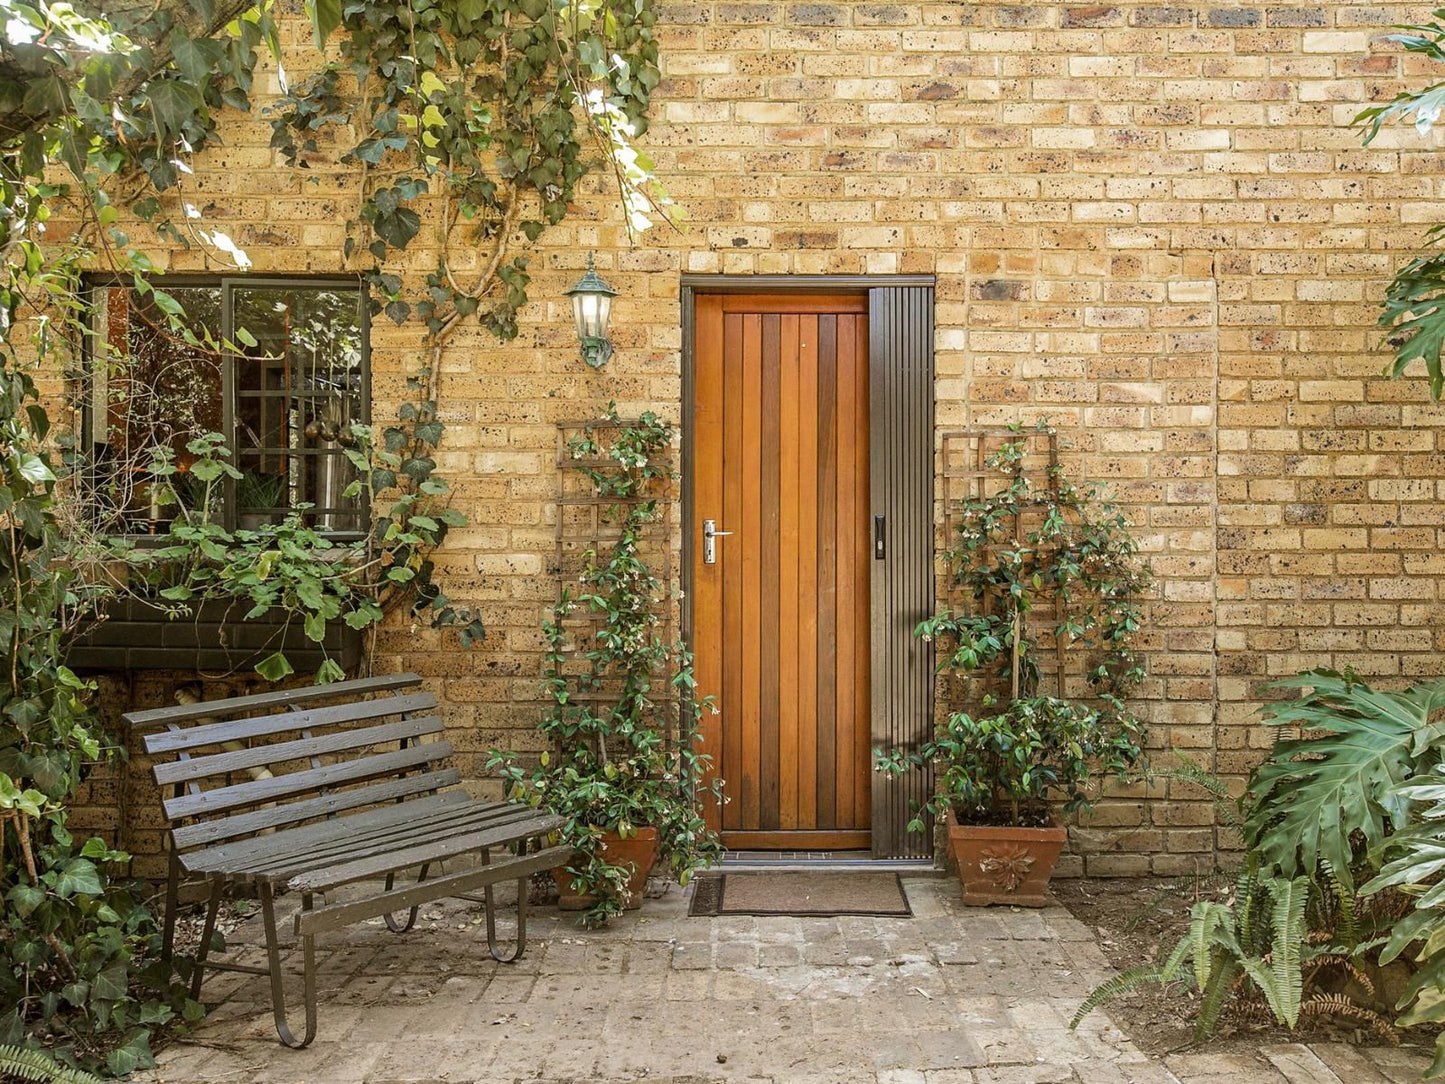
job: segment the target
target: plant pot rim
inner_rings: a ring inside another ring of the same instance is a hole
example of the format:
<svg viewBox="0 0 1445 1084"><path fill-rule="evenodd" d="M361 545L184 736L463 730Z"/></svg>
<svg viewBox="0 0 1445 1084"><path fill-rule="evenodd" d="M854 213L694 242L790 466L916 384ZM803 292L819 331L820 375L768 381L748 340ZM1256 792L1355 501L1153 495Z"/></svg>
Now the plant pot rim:
<svg viewBox="0 0 1445 1084"><path fill-rule="evenodd" d="M950 836L956 833L982 839L1034 839L1054 841L1068 841L1068 831L1066 827L1055 825L1044 827L977 825L959 825L950 818L948 828Z"/></svg>
<svg viewBox="0 0 1445 1084"><path fill-rule="evenodd" d="M658 838L659 830L654 826L635 827L629 835L624 837L614 828L601 828L602 835L609 838L621 840L625 842L633 840L654 840Z"/></svg>

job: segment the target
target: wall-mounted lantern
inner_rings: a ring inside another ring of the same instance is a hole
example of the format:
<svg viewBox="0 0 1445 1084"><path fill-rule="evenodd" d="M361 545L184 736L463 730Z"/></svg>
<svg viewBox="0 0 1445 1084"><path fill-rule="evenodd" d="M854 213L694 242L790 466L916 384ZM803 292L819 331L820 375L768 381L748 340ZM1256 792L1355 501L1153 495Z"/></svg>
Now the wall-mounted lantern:
<svg viewBox="0 0 1445 1084"><path fill-rule="evenodd" d="M612 299L618 294L595 272L592 253L589 253L586 273L567 294L572 300L574 315L584 361L593 368L600 368L612 355L613 350L607 334Z"/></svg>

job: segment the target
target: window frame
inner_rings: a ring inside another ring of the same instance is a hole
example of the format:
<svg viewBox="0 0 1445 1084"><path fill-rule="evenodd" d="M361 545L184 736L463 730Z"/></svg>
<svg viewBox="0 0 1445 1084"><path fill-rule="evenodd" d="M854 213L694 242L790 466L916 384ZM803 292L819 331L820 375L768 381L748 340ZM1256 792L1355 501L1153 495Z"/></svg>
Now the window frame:
<svg viewBox="0 0 1445 1084"><path fill-rule="evenodd" d="M372 420L371 309L365 284L360 275L304 275L178 273L155 275L147 281L161 290L214 287L220 290L221 327L217 331L222 341L234 341L234 292L238 287L255 289L316 288L355 289L358 298L361 342L360 379L360 423L370 426ZM243 356L224 351L221 357L221 428L233 461L239 454L237 444L237 362ZM352 529L313 528L340 543L366 538L371 529L372 509L366 494L362 494L357 507L358 528ZM95 291L110 288L133 288L133 281L125 276L109 274L87 275L84 284L88 318L97 309ZM229 477L224 481L220 523L230 533L237 529L239 511L236 501L236 480ZM93 396L84 393L81 398L81 431L84 435L87 460L93 458L92 426L94 415ZM83 379L90 380L95 370L95 341L88 336L83 353ZM154 545L165 542L161 537L132 531L124 536L137 541L152 540Z"/></svg>

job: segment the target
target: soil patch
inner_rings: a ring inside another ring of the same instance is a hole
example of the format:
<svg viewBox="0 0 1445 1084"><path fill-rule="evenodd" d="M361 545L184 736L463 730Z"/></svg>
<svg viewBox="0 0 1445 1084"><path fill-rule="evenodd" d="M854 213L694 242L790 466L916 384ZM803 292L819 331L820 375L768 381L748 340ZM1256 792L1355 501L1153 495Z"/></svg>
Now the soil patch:
<svg viewBox="0 0 1445 1084"><path fill-rule="evenodd" d="M1189 910L1197 899L1227 899L1233 883L1171 886L1171 882L1157 878L1081 879L1056 879L1050 887L1058 900L1079 920L1097 932L1099 946L1119 972L1157 961L1161 947L1171 948L1189 927ZM1104 1009L1141 1049L1160 1056L1193 1045L1193 1024L1200 998L1181 984L1165 996L1156 985L1144 985L1109 1002ZM1260 1045L1300 1042L1341 1042L1359 1045L1379 1045L1383 1039L1372 1030L1341 1020L1303 1020L1294 1033L1271 1022L1258 1022L1226 1010L1216 1038L1208 1042L1210 1052L1258 1055ZM1434 1036L1418 1030L1403 1036L1403 1045L1429 1047Z"/></svg>

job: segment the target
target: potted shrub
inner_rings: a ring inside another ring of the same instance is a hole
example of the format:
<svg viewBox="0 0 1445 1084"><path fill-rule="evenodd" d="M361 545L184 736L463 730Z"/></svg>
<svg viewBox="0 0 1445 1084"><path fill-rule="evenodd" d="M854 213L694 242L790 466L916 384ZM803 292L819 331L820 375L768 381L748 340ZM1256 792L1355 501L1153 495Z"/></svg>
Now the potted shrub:
<svg viewBox="0 0 1445 1084"><path fill-rule="evenodd" d="M578 591L565 590L543 627L547 648L544 687L550 706L538 729L549 746L533 767L524 767L511 752L492 750L487 766L500 772L510 794L568 818L562 837L575 848L574 860L554 872L563 909L586 909L585 921L592 925L640 904L649 873L660 859L681 884L722 852L718 839L704 824L696 796L707 762L697 750L697 719L711 700L694 696L693 659L683 643L666 637L665 609L673 601L647 561L657 541L661 491L674 476L666 462L674 430L649 412L634 423L624 423L613 413L600 428L589 427L566 445L573 468L585 474L596 494L606 500L597 510L611 541L584 553Z"/></svg>
<svg viewBox="0 0 1445 1084"><path fill-rule="evenodd" d="M968 904L1044 905L1047 880L1068 837L1054 813L1079 811L1097 797L1101 781L1130 772L1141 760L1141 723L1125 709L1124 698L1144 676L1141 662L1130 646L1141 620L1135 596L1150 580L1122 511L1096 490L1071 485L1055 462L1038 472L1026 469L1029 436L1021 433L987 459L998 484L960 507L955 535L945 556L955 597L972 600L967 613L947 607L918 625L916 635L939 643L946 705L950 700L978 703L982 711L949 710L939 721L935 737L915 750L879 751L878 770L893 774L932 765L937 788L920 807L908 829L924 832L928 815L948 820L950 845ZM1046 649L1053 654L1055 695L1042 694L1040 661Z"/></svg>

